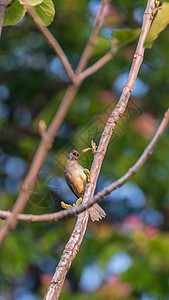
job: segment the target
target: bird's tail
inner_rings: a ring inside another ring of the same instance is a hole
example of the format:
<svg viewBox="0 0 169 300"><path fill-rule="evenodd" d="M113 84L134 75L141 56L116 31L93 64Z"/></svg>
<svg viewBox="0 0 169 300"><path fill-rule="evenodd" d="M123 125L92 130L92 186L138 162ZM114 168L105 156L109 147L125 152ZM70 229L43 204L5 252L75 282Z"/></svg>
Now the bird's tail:
<svg viewBox="0 0 169 300"><path fill-rule="evenodd" d="M97 204L94 204L89 210L89 214L92 221L95 222L93 221L98 221L103 218L105 218L106 214L104 210Z"/></svg>

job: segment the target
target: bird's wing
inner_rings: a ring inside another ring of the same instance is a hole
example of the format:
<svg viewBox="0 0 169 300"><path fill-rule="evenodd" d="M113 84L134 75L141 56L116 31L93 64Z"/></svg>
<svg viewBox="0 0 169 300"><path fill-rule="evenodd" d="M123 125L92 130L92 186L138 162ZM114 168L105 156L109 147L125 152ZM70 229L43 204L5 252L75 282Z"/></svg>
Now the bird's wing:
<svg viewBox="0 0 169 300"><path fill-rule="evenodd" d="M65 178L68 185L71 190L76 196L76 197L80 198L79 197L83 196L83 192L82 194L81 189L82 191L81 187L82 181L80 180L77 185L77 181L75 185L74 183L69 173L69 171L68 173L65 169L64 174Z"/></svg>

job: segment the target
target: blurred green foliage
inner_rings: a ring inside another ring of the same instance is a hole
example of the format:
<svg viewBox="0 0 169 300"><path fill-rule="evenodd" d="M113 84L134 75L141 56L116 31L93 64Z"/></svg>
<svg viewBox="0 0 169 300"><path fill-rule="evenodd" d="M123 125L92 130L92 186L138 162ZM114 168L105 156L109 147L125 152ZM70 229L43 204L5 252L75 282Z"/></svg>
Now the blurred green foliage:
<svg viewBox="0 0 169 300"><path fill-rule="evenodd" d="M126 185L103 200L102 204L107 214L106 220L95 223L90 222L83 243L68 275L60 299L85 299L89 298L94 300L113 299L147 300L151 299L168 299L169 257L169 142L167 129L158 143L153 154L134 178ZM38 126L39 120L43 119L49 125L63 97L69 82L68 78L59 60L39 32L30 16L26 15L15 27L5 27L3 31L0 50L0 186L1 195L0 209L10 210L15 201L22 181L28 169L40 140ZM72 149L77 149L80 153L79 161L85 168L90 168L93 157L92 152L82 153L83 148L90 147L91 138L98 143L107 119L117 102L130 68L136 44L132 37L129 44L121 48L113 59L94 75L86 79L77 94L55 139L54 145L38 176L36 189L30 197L25 213L39 214L53 212L61 209L60 203L63 199L67 203L77 200L67 188L63 178L64 167L67 156ZM168 53L169 37L169 28L161 33L151 49L146 49L145 56L129 105L122 119L116 128L111 139L103 164L97 187L97 191L124 174L138 158L152 137L168 105L169 83L169 57ZM51 223L27 224L20 222L15 230L11 232L4 242L1 251L0 280L1 299L23 299L30 296L34 299L42 299L49 284L53 273L75 224L76 218ZM54 2L56 14L54 21L49 28L63 48L74 70L92 29L100 1L76 0L58 0ZM105 18L94 54L89 61L89 66L98 60L111 46L112 35L118 35L130 28L136 33L141 26L142 16L147 1L116 0L111 2L105 12Z"/></svg>
<svg viewBox="0 0 169 300"><path fill-rule="evenodd" d="M169 23L169 4L167 3L163 3L163 5L159 7L158 8L158 13L148 34L145 42L145 46L149 48L153 47L152 46L153 41L156 39L161 31L164 30Z"/></svg>

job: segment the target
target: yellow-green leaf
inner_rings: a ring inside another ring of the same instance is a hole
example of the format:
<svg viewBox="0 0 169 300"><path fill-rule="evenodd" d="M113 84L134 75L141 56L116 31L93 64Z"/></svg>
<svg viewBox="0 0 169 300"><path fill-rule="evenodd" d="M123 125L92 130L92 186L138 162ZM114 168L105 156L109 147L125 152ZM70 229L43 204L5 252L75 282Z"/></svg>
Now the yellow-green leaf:
<svg viewBox="0 0 169 300"><path fill-rule="evenodd" d="M141 31L141 29L139 28L134 29L130 28L123 28L125 29L121 29L113 31L112 36L112 37L116 39L116 43L118 40L118 44L121 46L123 46L136 40L138 37Z"/></svg>
<svg viewBox="0 0 169 300"><path fill-rule="evenodd" d="M26 12L27 11L25 7L23 5L19 4L21 3L17 0L10 6L9 6L6 14L3 26L15 25L17 23L22 19Z"/></svg>
<svg viewBox="0 0 169 300"><path fill-rule="evenodd" d="M147 48L151 48L154 40L157 39L157 38L161 31L163 31L165 28L169 23L169 3L163 3L161 7L159 8L156 16L148 33L146 39L144 46Z"/></svg>
<svg viewBox="0 0 169 300"><path fill-rule="evenodd" d="M50 25L53 20L55 13L54 5L53 4L52 0L44 0L42 3L34 7L34 9L36 13L40 18L44 25L46 26Z"/></svg>

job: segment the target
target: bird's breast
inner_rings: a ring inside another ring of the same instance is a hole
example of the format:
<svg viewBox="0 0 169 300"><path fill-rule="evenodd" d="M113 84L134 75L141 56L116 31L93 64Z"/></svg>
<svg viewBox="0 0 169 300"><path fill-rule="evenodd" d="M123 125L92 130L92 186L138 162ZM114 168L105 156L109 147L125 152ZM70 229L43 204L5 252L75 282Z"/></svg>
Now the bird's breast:
<svg viewBox="0 0 169 300"><path fill-rule="evenodd" d="M85 186L87 180L86 176L83 171L84 170L82 166L77 163L73 162L75 163L70 163L66 166L65 173L65 178L67 183L71 189L75 194L78 197L82 196L84 194Z"/></svg>

